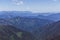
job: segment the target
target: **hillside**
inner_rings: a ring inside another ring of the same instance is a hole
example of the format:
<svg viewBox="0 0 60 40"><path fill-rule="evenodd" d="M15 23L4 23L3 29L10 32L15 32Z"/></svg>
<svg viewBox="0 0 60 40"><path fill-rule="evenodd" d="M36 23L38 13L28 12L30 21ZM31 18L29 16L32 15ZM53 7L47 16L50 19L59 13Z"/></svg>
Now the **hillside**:
<svg viewBox="0 0 60 40"><path fill-rule="evenodd" d="M28 32L23 31L14 27L10 25L0 25L0 40L36 40L36 39L33 35Z"/></svg>
<svg viewBox="0 0 60 40"><path fill-rule="evenodd" d="M47 24L46 26L42 27L42 30L40 29L41 30L40 35L41 36L39 36L41 40L60 40L60 21L56 22L55 22L51 24Z"/></svg>
<svg viewBox="0 0 60 40"><path fill-rule="evenodd" d="M40 27L42 27L42 26L47 24L53 22L53 21L45 19L33 18L22 17L16 16L18 17L13 17L8 19L0 18L0 24L8 24L16 26L16 28L17 28L30 32L32 32Z"/></svg>

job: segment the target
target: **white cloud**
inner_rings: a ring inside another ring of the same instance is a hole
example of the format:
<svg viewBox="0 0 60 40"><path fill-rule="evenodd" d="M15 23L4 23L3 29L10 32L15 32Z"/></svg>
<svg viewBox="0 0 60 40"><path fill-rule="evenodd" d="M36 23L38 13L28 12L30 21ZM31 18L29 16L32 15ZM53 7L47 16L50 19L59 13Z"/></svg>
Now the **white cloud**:
<svg viewBox="0 0 60 40"><path fill-rule="evenodd" d="M23 1L18 1L20 2L16 2L16 5L23 5L24 4Z"/></svg>
<svg viewBox="0 0 60 40"><path fill-rule="evenodd" d="M12 0L13 4L18 5L23 5L25 3L21 0Z"/></svg>

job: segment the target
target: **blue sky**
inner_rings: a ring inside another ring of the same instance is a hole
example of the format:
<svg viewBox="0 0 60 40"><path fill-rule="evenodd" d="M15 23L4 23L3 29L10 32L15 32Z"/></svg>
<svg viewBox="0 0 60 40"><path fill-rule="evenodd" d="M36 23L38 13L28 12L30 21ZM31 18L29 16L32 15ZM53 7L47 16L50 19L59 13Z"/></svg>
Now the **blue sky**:
<svg viewBox="0 0 60 40"><path fill-rule="evenodd" d="M0 11L27 11L40 12L60 12L60 0L0 0Z"/></svg>

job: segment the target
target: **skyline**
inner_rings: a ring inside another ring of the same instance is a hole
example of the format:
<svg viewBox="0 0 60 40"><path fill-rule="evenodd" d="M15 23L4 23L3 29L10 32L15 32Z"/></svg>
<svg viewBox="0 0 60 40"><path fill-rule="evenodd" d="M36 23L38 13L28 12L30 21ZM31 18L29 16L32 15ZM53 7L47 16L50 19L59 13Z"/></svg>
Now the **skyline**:
<svg viewBox="0 0 60 40"><path fill-rule="evenodd" d="M26 11L39 12L60 12L60 0L0 0L0 11Z"/></svg>

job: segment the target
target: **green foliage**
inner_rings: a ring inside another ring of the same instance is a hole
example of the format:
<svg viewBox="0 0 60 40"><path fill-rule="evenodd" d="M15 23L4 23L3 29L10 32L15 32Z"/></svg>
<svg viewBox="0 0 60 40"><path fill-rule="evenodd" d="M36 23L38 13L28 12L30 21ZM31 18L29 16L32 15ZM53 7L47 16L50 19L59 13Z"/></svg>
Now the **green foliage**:
<svg viewBox="0 0 60 40"><path fill-rule="evenodd" d="M22 32L17 32L16 35L20 38L22 38Z"/></svg>
<svg viewBox="0 0 60 40"><path fill-rule="evenodd" d="M14 40L14 36L12 34L10 37L11 40Z"/></svg>

